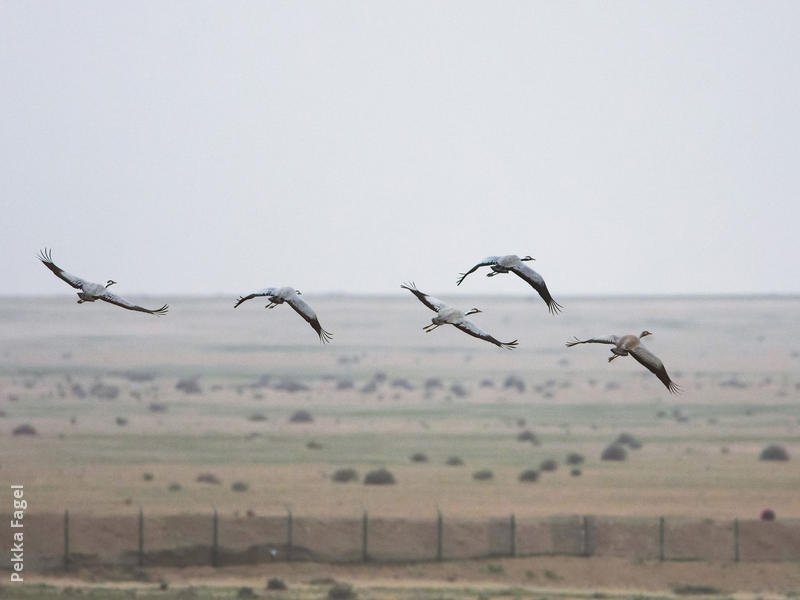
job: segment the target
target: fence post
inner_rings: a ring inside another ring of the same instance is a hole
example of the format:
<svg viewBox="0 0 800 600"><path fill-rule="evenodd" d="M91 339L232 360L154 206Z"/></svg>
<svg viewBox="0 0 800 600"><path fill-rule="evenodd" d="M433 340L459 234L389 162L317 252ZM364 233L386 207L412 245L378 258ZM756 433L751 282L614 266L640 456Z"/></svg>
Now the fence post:
<svg viewBox="0 0 800 600"><path fill-rule="evenodd" d="M581 555L585 557L591 556L589 540L589 518L586 514L582 518L582 542Z"/></svg>
<svg viewBox="0 0 800 600"><path fill-rule="evenodd" d="M738 563L740 560L740 539L739 522L738 518L735 518L733 523L734 543L734 561Z"/></svg>
<svg viewBox="0 0 800 600"><path fill-rule="evenodd" d="M509 522L510 532L510 541L509 554L512 558L516 556L516 522L515 515L511 514Z"/></svg>
<svg viewBox="0 0 800 600"><path fill-rule="evenodd" d="M138 523L138 566L142 568L144 561L144 526L143 511L141 507L140 507Z"/></svg>
<svg viewBox="0 0 800 600"><path fill-rule="evenodd" d="M659 560L664 562L665 558L664 548L665 528L665 519L662 515L659 519Z"/></svg>
<svg viewBox="0 0 800 600"><path fill-rule="evenodd" d="M292 562L293 558L293 518L291 508L287 507L286 509L288 514L287 519L287 560Z"/></svg>
<svg viewBox="0 0 800 600"><path fill-rule="evenodd" d="M437 544L436 561L443 561L443 516L440 510L437 508Z"/></svg>
<svg viewBox="0 0 800 600"><path fill-rule="evenodd" d="M64 518L64 567L65 571L68 571L70 566L69 535L69 511L65 509Z"/></svg>
<svg viewBox="0 0 800 600"><path fill-rule="evenodd" d="M212 537L211 560L211 567L218 567L218 511L214 508L212 524Z"/></svg>
<svg viewBox="0 0 800 600"><path fill-rule="evenodd" d="M362 561L366 563L369 559L368 554L368 512L365 510L363 514L362 523Z"/></svg>

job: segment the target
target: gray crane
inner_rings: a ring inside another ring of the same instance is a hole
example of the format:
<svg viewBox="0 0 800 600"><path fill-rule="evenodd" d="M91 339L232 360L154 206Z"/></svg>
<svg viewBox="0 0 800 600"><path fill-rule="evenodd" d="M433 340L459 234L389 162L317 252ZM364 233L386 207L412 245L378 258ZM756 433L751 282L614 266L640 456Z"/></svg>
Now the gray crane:
<svg viewBox="0 0 800 600"><path fill-rule="evenodd" d="M80 290L77 294L79 298L78 304L100 300L113 304L128 310L143 312L156 315L162 315L167 313L169 307L166 303L158 309L148 309L132 303L127 300L108 291L109 287L117 282L109 279L105 285L86 281L65 271L52 262L52 250L44 249L37 258L51 271L59 278L74 288Z"/></svg>
<svg viewBox="0 0 800 600"><path fill-rule="evenodd" d="M661 360L641 345L641 338L653 334L645 329L639 336L633 335L616 336L612 335L584 340L576 338L565 343L567 347L587 343L598 343L612 345L611 351L613 355L608 358L608 363L619 357L631 355L636 360L659 378L669 391L674 394L679 393L681 389L669 376Z"/></svg>
<svg viewBox="0 0 800 600"><path fill-rule="evenodd" d="M328 343L332 339L333 335L322 328L315 312L308 303L299 297L303 293L291 287L270 287L238 298L234 308L246 301L256 297L267 297L269 301L265 308L271 309L280 304L285 303L289 304L300 316L308 322L318 335L322 343Z"/></svg>
<svg viewBox="0 0 800 600"><path fill-rule="evenodd" d="M510 342L502 342L481 330L464 317L481 312L478 308L473 308L465 313L457 309L450 307L443 302L418 290L412 281L412 283L401 284L401 288L409 290L426 306L437 313L431 324L423 328L425 332L430 332L442 325L449 324L472 336L489 342L501 348L513 349L518 343L517 339Z"/></svg>

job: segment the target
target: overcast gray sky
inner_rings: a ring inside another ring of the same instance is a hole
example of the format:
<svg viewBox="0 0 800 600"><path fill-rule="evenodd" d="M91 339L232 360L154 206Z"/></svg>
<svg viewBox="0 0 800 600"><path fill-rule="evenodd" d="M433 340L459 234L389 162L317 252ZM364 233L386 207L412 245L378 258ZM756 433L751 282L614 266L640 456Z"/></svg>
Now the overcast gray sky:
<svg viewBox="0 0 800 600"><path fill-rule="evenodd" d="M375 2L30 2L0 1L0 171L1 176L0 294L51 294L71 291L33 259L40 247L53 247L56 264L92 281L119 280L118 293L239 293L273 284L293 285L307 292L399 293L399 282L410 279L432 294L454 290L456 275L488 254L531 254L556 298L574 294L641 293L800 293L800 153L800 2ZM523 293L525 284L513 277L469 278L461 287L475 293Z"/></svg>

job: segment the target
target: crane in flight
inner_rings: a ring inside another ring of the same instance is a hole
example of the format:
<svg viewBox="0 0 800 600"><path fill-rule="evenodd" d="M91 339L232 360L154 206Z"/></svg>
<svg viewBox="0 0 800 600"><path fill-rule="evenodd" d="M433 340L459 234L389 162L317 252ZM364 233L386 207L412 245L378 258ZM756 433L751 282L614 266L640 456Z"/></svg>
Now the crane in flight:
<svg viewBox="0 0 800 600"><path fill-rule="evenodd" d="M598 343L612 345L611 351L613 355L608 358L608 363L621 356L631 356L655 375L666 387L670 393L677 394L682 390L669 376L661 360L645 348L641 343L641 338L653 334L645 329L639 336L633 335L616 336L612 335L584 340L576 338L565 343L567 347L587 343Z"/></svg>
<svg viewBox="0 0 800 600"><path fill-rule="evenodd" d="M318 335L322 343L328 343L332 339L333 335L322 328L315 312L308 303L300 297L301 292L291 287L270 287L238 298L234 308L246 301L258 297L267 297L269 301L265 308L271 309L280 304L285 303L289 304L302 318L308 322Z"/></svg>
<svg viewBox="0 0 800 600"><path fill-rule="evenodd" d="M409 290L427 307L437 313L432 319L432 323L422 329L426 332L430 332L442 325L449 324L469 335L484 340L502 348L513 349L518 343L517 339L510 342L502 342L481 330L464 317L481 312L478 308L473 308L465 313L457 309L450 307L443 302L418 290L412 281L412 283L401 284L401 288Z"/></svg>
<svg viewBox="0 0 800 600"><path fill-rule="evenodd" d="M516 255L506 255L502 256L491 256L484 259L475 265L465 273L461 273L456 285L460 285L469 274L484 266L490 266L492 271L487 273L487 277L493 277L497 275L512 272L525 281L535 289L546 303L551 314L556 315L563 309L552 297L541 275L522 263L535 260L530 256L520 257Z"/></svg>
<svg viewBox="0 0 800 600"><path fill-rule="evenodd" d="M109 291L108 288L118 282L108 279L106 285L90 282L69 273L54 264L52 260L52 251L48 249L43 249L37 258L51 271L59 278L74 288L78 290L77 294L80 299L76 302L79 304L101 300L128 310L143 312L156 315L167 314L169 306L165 304L158 309L148 309L133 303Z"/></svg>

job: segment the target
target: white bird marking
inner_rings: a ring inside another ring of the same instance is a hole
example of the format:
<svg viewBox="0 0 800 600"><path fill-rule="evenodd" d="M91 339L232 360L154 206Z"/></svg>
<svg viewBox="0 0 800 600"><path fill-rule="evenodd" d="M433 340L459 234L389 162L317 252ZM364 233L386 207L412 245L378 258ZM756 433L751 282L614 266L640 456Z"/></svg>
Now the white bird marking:
<svg viewBox="0 0 800 600"><path fill-rule="evenodd" d="M491 256L482 260L465 273L461 273L456 285L460 285L467 276L481 267L488 266L492 267L492 272L488 273L486 277L491 277L511 271L525 281L535 289L546 303L551 314L557 314L564 308L554 301L541 275L532 269L523 264L522 262L536 260L529 256L521 257L514 255L505 255L503 256Z"/></svg>
<svg viewBox="0 0 800 600"><path fill-rule="evenodd" d="M101 300L129 310L143 312L160 316L167 313L169 306L165 304L157 309L148 309L134 304L121 297L110 292L106 289L117 282L109 279L105 286L99 284L86 281L63 270L52 262L52 250L46 249L41 251L37 258L58 277L74 288L80 290L77 294L79 298L78 303L91 302Z"/></svg>
<svg viewBox="0 0 800 600"><path fill-rule="evenodd" d="M566 342L567 347L585 343L599 343L613 345L611 351L613 355L608 358L609 363L620 356L630 355L641 364L658 377L661 382L666 386L670 393L677 394L682 390L669 376L661 360L641 345L641 338L653 334L645 329L639 336L632 335L618 336L613 335L583 340L576 338L572 341Z"/></svg>
<svg viewBox="0 0 800 600"><path fill-rule="evenodd" d="M256 297L268 297L270 303L264 307L271 309L280 304L285 302L291 306L296 312L306 320L317 333L322 343L328 343L332 339L333 335L322 328L315 312L310 305L300 298L301 292L290 287L270 287L238 298L234 308L246 301Z"/></svg>
<svg viewBox="0 0 800 600"><path fill-rule="evenodd" d="M473 308L465 313L461 311L448 306L443 302L418 290L413 283L402 284L401 288L409 290L426 306L438 314L432 318L432 324L422 328L429 333L441 325L450 324L471 336L482 339L502 348L513 349L518 343L517 339L507 343L498 340L492 336L484 332L464 317L481 312L478 308Z"/></svg>

